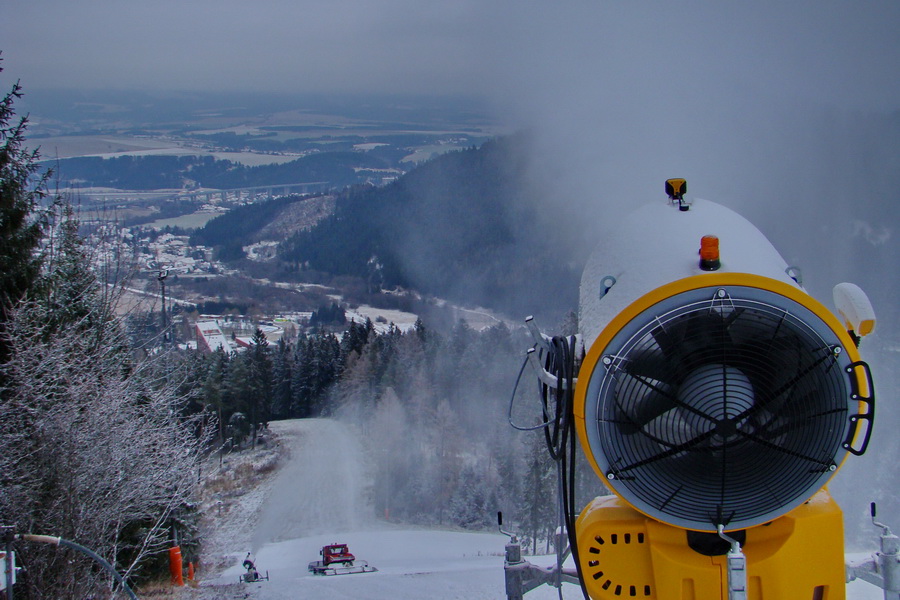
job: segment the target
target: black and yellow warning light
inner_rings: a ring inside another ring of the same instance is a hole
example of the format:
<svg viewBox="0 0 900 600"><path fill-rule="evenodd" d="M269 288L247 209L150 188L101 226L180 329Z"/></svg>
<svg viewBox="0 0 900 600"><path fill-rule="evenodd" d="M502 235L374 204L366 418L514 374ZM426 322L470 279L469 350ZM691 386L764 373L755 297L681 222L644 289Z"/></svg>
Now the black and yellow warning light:
<svg viewBox="0 0 900 600"><path fill-rule="evenodd" d="M665 185L666 192L671 202L678 204L679 210L684 211L689 210L689 206L684 199L684 195L687 191L686 180L681 178L674 178L666 180Z"/></svg>

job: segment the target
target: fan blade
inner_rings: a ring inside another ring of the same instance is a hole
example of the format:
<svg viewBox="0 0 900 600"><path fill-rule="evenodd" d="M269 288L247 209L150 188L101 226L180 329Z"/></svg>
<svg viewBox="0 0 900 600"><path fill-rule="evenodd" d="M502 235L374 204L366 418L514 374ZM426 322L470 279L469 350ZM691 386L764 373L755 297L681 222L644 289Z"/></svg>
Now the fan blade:
<svg viewBox="0 0 900 600"><path fill-rule="evenodd" d="M640 432L646 423L673 408L675 399L668 385L660 381L638 376L625 375L619 382L617 386L615 420L621 433L628 435Z"/></svg>
<svg viewBox="0 0 900 600"><path fill-rule="evenodd" d="M657 347L652 347L635 356L624 365L625 371L630 375L647 379L666 383L670 385L678 384L678 374L677 370L673 368L673 362Z"/></svg>
<svg viewBox="0 0 900 600"><path fill-rule="evenodd" d="M641 431L666 447L684 446L701 434L706 434L712 427L712 423L699 432L681 417L682 410L673 409L665 412L647 422Z"/></svg>

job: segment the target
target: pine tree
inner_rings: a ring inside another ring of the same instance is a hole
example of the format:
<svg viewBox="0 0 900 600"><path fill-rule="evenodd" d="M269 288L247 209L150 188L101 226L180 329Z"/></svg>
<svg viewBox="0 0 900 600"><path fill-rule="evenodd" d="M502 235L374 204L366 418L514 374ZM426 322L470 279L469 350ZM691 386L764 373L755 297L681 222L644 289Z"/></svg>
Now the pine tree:
<svg viewBox="0 0 900 600"><path fill-rule="evenodd" d="M45 303L52 318L46 325L48 333L77 323L86 331L92 330L99 331L99 322L111 316L97 313L97 309L101 306L98 282L90 266L90 258L84 246L84 241L78 233L79 222L69 201L62 201L58 222L53 229L51 239L45 251L44 270L46 274L40 282L39 289L40 300Z"/></svg>
<svg viewBox="0 0 900 600"><path fill-rule="evenodd" d="M523 488L524 496L524 507L523 524L525 528L525 539L532 543L532 554L536 553L538 543L540 539L548 540L555 526L556 490L555 465L547 450L542 430L529 433L528 448L528 463L526 477Z"/></svg>
<svg viewBox="0 0 900 600"><path fill-rule="evenodd" d="M41 200L48 196L47 183L51 175L49 171L41 173L38 150L28 150L25 146L25 135L28 121L27 117L16 118L14 103L24 95L18 81L0 101L0 364L5 363L9 356L9 346L6 333L8 323L17 303L32 290L40 274L41 258L37 250L47 224L48 212L40 207Z"/></svg>
<svg viewBox="0 0 900 600"><path fill-rule="evenodd" d="M225 426L223 392L224 377L227 370L228 357L220 346L216 351L209 355L208 364L205 379L202 383L202 393L206 406L213 411L216 416L218 428L218 444L224 443L225 437Z"/></svg>
<svg viewBox="0 0 900 600"><path fill-rule="evenodd" d="M316 361L316 374L313 392L313 409L316 415L325 415L330 413L330 408L327 404L329 393L339 374L339 366L341 354L341 348L340 343L334 334L324 334L317 337L317 344L315 349Z"/></svg>
<svg viewBox="0 0 900 600"><path fill-rule="evenodd" d="M273 357L272 380L272 398L269 409L273 419L286 418L290 416L291 390L291 347L282 338L278 342Z"/></svg>
<svg viewBox="0 0 900 600"><path fill-rule="evenodd" d="M238 411L246 416L250 407L251 400L250 371L249 360L247 354L237 354L229 360L228 367L224 375L222 390L223 417L226 421L226 425L231 424L231 416Z"/></svg>
<svg viewBox="0 0 900 600"><path fill-rule="evenodd" d="M249 352L249 389L247 398L248 402L248 416L254 432L254 444L255 442L255 434L258 430L260 425L267 423L270 417L269 406L271 401L273 372L268 340L261 329L257 327L252 338L252 345Z"/></svg>
<svg viewBox="0 0 900 600"><path fill-rule="evenodd" d="M414 324L414 330L418 338L423 342L426 340L428 333L423 321L418 316Z"/></svg>
<svg viewBox="0 0 900 600"><path fill-rule="evenodd" d="M303 336L297 340L292 357L291 403L290 413L292 417L306 418L312 415L313 388L314 372L316 368L315 362L313 341L311 336Z"/></svg>

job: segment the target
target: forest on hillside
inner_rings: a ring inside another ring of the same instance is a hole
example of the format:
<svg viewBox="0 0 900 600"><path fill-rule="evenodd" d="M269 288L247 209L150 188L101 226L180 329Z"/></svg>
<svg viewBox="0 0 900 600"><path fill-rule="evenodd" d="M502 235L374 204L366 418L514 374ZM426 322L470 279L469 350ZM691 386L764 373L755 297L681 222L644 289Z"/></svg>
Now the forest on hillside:
<svg viewBox="0 0 900 600"><path fill-rule="evenodd" d="M559 228L545 228L547 216L536 190L529 186L522 137L513 136L488 142L481 147L450 153L427 163L383 188L349 190L338 199L334 214L309 231L300 232L285 242L279 254L282 261L327 272L348 274L367 279L376 277L388 288L398 285L459 302L487 306L518 317L547 309L558 317L577 303L577 285L582 261Z"/></svg>
<svg viewBox="0 0 900 600"><path fill-rule="evenodd" d="M298 281L319 273L353 277L366 283L370 292L399 287L469 305L481 305L517 317L538 313L557 320L577 303L577 287L583 258L571 236L558 227L548 227L548 209L529 182L523 136L512 136L487 142L483 146L447 153L422 165L384 187L351 186L337 196L334 212L309 230L297 231L281 242L271 276ZM237 209L210 222L192 238L215 247L219 258L238 261L242 258L239 242L254 239L267 220L278 217L273 204L262 203Z"/></svg>
<svg viewBox="0 0 900 600"><path fill-rule="evenodd" d="M370 496L376 512L394 521L475 529L492 528L497 510L503 510L534 548L550 539L556 505L554 468L539 432L518 433L506 423L506 409L527 341L502 326L478 332L461 323L444 335L420 322L407 333L393 327L379 335L371 323L351 323L341 335L322 330L270 345L259 329L248 351L232 354L179 349L153 340L147 348L135 345L129 335L130 321L115 311L116 297L93 270L72 207L59 197L47 213L37 207L47 188L29 189L27 179L40 170L27 154L8 149L21 177L3 176L15 186L0 189L11 202L0 206L17 226L3 257L10 268L2 272L8 294L0 303L0 406L7 417L0 421L0 509L13 522L69 539L89 540L93 549L135 584L163 574L170 537L176 529L184 556L196 557L199 544L195 490L200 463L209 452L238 452L265 438L266 423L274 419L328 416L349 421L363 434L373 476ZM28 591L34 597L84 597L108 584L79 556L41 547L23 549L19 557L29 565ZM532 426L540 411L520 414Z"/></svg>
<svg viewBox="0 0 900 600"><path fill-rule="evenodd" d="M173 351L169 359L179 372L188 374L183 385L196 391L189 411L217 422L219 444L236 449L252 445L260 437L265 438L267 421L287 418L334 417L353 424L361 434L374 482L370 494L377 516L407 523L448 526L477 530L493 527L497 510L502 510L510 523L515 523L529 544L548 543L554 524L556 483L554 465L547 452L542 431L518 432L506 420L515 385L515 375L523 360L527 341L524 331L512 332L502 325L479 332L461 322L447 335L439 334L418 321L415 328L405 333L394 327L379 335L370 322L352 323L342 335L321 331L270 345L258 329L252 347L244 353ZM540 416L536 390L530 378L518 389L516 418L531 427ZM593 477L581 479L583 496L587 495Z"/></svg>
<svg viewBox="0 0 900 600"><path fill-rule="evenodd" d="M164 355L140 357L129 342L123 317L116 311L119 288L106 285L92 268L91 251L80 236L74 207L67 199L49 192L50 173L41 169L37 154L25 148L27 119L16 116L14 103L22 96L17 83L0 100L0 221L3 231L0 255L0 507L3 523L15 534L36 532L87 545L132 583L146 581L164 571L171 532L180 530L188 550L196 548L196 470L211 439L201 417L193 417L189 407L190 391L180 388L176 375L163 367ZM16 561L25 567L15 593L30 598L84 598L109 593L112 585L90 558L49 544L16 544Z"/></svg>
<svg viewBox="0 0 900 600"><path fill-rule="evenodd" d="M249 166L208 156L191 155L181 156L165 155L101 157L78 157L57 160L56 167L61 187L75 186L106 187L129 190L183 189L209 188L214 189L230 189L276 185L319 182L339 188L365 181L365 177L359 175L357 169L383 169L392 166L387 161L369 153L344 151L311 154L286 163Z"/></svg>

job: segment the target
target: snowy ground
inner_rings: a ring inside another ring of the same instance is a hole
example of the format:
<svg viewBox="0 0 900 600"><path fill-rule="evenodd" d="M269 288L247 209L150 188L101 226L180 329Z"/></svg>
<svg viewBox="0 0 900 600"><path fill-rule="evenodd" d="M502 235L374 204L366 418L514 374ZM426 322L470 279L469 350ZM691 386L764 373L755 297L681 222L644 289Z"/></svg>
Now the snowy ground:
<svg viewBox="0 0 900 600"><path fill-rule="evenodd" d="M358 323L364 323L367 318L371 319L376 330L380 333L387 332L392 322L399 330L406 332L413 328L418 316L412 313L396 310L378 308L360 304L358 308L346 310L346 320L354 320ZM453 306L454 320L464 320L470 328L480 331L487 328L499 325L505 321L487 309L467 308ZM507 325L517 325L521 323L511 324L507 321Z"/></svg>
<svg viewBox="0 0 900 600"><path fill-rule="evenodd" d="M493 600L505 598L503 556L506 537L500 534L458 532L401 527L373 519L364 502L366 476L356 435L346 427L331 420L299 420L271 423L270 427L279 437L283 459L275 476L265 480L219 519L204 562L210 566L197 587L184 589L183 600L241 599L280 600L300 598L314 600L374 599ZM317 559L320 547L334 542L347 543L354 554L379 570L373 573L325 577L309 574L306 564ZM237 583L244 571L239 562L251 551L260 571L269 575L269 581L251 584ZM883 598L882 591L861 581L848 585L849 600L874 600ZM546 585L525 595L526 600L547 600L558 597L558 591ZM572 600L582 598L578 586L563 585L564 597ZM531 558L537 564L553 564L553 557Z"/></svg>
<svg viewBox="0 0 900 600"><path fill-rule="evenodd" d="M243 586L252 598L271 600L302 598L327 600L421 598L473 600L504 598L503 548L506 538L501 535L436 531L394 530L375 530L332 535L326 534L265 545L256 555L258 566L269 575L270 581ZM318 558L318 550L325 544L337 541L347 543L354 554L379 570L373 573L325 577L312 575L307 570L307 562ZM236 565L225 571L215 583L224 584L236 582L243 569ZM558 597L554 589L547 587L527 596L538 600Z"/></svg>

